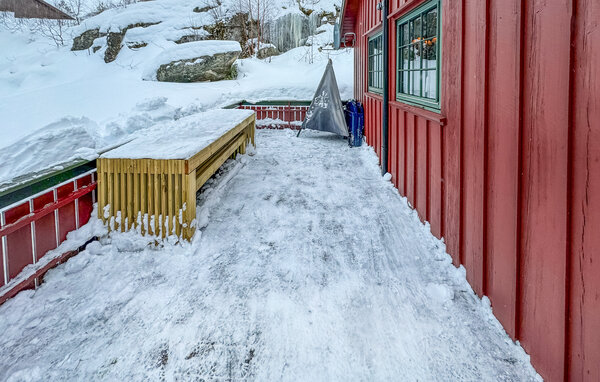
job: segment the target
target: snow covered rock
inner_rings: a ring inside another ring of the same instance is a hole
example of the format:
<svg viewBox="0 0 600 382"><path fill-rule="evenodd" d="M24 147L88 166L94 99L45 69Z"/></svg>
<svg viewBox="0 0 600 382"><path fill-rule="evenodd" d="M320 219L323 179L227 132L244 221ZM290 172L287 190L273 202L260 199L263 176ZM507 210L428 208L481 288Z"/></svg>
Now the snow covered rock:
<svg viewBox="0 0 600 382"><path fill-rule="evenodd" d="M104 60L107 63L114 61L119 53L123 45L123 40L127 31L130 29L139 28L147 28L151 26L159 24L159 22L155 22L147 23L141 22L139 23L131 24L122 29L111 30L106 33L101 32L99 28L90 29L85 31L81 34L73 39L72 51L84 50L89 49L97 38L106 36L107 50L106 48ZM146 42L138 43L138 47L145 46Z"/></svg>
<svg viewBox="0 0 600 382"><path fill-rule="evenodd" d="M241 53L240 43L232 41L206 40L182 44L165 51L157 56L153 63L148 67L145 79L154 79L164 82L188 82L215 81L233 78L233 65Z"/></svg>
<svg viewBox="0 0 600 382"><path fill-rule="evenodd" d="M279 50L273 45L272 44L268 44L265 46L261 45L261 47L258 51L257 54L257 58L262 59L278 55L280 54Z"/></svg>
<svg viewBox="0 0 600 382"><path fill-rule="evenodd" d="M74 38L73 42L72 51L86 50L92 47L94 40L98 38L104 36L100 34L99 29L92 29L86 31L80 35Z"/></svg>

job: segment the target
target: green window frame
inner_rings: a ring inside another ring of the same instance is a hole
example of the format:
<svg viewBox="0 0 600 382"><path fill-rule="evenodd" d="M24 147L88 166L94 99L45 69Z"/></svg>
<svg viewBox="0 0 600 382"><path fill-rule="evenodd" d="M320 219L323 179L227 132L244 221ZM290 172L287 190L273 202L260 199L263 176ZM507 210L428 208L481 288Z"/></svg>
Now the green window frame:
<svg viewBox="0 0 600 382"><path fill-rule="evenodd" d="M368 43L368 89L370 92L381 93L383 92L383 47L382 34L380 33L369 38Z"/></svg>
<svg viewBox="0 0 600 382"><path fill-rule="evenodd" d="M418 106L435 111L440 111L441 47L441 0L431 0L420 6L399 19L396 24L397 49L396 86L396 97L398 101Z"/></svg>

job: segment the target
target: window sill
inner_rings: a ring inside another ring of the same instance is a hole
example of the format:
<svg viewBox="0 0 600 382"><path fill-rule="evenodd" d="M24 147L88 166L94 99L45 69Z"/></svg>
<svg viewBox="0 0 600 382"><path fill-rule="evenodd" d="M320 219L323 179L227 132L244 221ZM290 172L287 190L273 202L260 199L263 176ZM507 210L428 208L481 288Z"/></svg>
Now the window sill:
<svg viewBox="0 0 600 382"><path fill-rule="evenodd" d="M395 107L410 113L416 115L438 124L445 127L447 119L445 116L440 113L435 112L431 111L415 106L407 104L402 102L389 100L390 106Z"/></svg>

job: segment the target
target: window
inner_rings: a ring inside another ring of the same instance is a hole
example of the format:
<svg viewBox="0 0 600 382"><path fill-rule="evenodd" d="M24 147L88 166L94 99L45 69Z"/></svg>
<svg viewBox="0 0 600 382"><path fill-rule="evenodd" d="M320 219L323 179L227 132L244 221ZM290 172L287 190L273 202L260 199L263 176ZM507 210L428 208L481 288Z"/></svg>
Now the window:
<svg viewBox="0 0 600 382"><path fill-rule="evenodd" d="M370 38L368 42L368 90L374 92L381 93L383 88L383 48L382 35L380 34Z"/></svg>
<svg viewBox="0 0 600 382"><path fill-rule="evenodd" d="M440 36L440 0L432 0L402 18L397 23L397 100L435 110L439 110L440 106L440 51L441 43Z"/></svg>

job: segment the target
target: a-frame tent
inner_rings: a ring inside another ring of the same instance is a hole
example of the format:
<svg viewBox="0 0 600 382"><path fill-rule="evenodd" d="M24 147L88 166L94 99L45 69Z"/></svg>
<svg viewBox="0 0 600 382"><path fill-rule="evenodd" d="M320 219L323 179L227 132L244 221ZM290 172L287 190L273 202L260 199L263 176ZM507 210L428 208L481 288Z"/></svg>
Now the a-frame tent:
<svg viewBox="0 0 600 382"><path fill-rule="evenodd" d="M346 122L341 99L331 59L329 59L326 69L315 94L302 125L301 129L298 133L298 136L303 129L308 129L329 132L345 137L349 134Z"/></svg>

